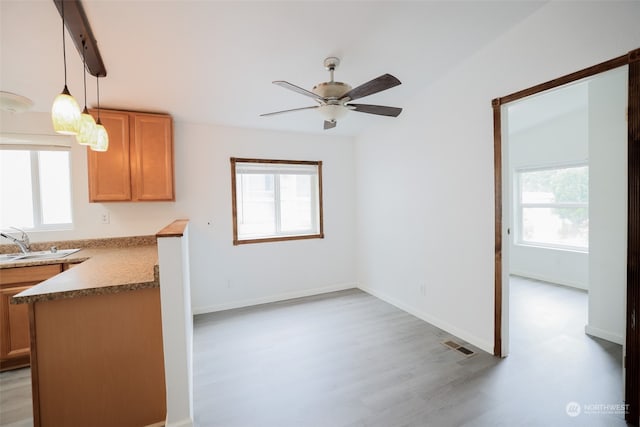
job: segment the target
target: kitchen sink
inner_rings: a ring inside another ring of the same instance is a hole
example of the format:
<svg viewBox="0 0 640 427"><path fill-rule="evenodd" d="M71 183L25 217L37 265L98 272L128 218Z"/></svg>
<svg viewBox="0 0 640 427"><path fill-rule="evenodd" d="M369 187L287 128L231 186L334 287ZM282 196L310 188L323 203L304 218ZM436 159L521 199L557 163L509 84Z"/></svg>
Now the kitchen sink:
<svg viewBox="0 0 640 427"><path fill-rule="evenodd" d="M3 263L12 261L17 257L25 254L19 253L13 253L9 254L0 254L0 263Z"/></svg>
<svg viewBox="0 0 640 427"><path fill-rule="evenodd" d="M63 249L55 251L38 251L30 252L26 254L22 253L4 254L0 255L0 263L4 263L11 262L27 260L54 259L64 258L69 255L79 251L81 249Z"/></svg>

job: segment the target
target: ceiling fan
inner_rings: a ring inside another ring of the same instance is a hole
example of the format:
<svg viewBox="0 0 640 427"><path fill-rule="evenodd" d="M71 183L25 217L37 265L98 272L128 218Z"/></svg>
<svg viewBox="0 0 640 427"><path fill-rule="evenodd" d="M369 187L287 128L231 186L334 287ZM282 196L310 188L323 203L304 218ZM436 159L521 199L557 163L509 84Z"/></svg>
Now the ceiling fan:
<svg viewBox="0 0 640 427"><path fill-rule="evenodd" d="M365 104L354 104L350 102L391 88L401 84L397 78L389 74L385 74L354 88L345 83L334 81L334 72L341 61L335 57L329 57L324 60L324 66L330 73L330 81L317 84L309 91L285 81L272 81L277 85L314 99L319 104L313 106L298 108L264 114L260 116L268 116L297 111L315 109L319 111L324 118L324 130L335 128L338 119L343 118L349 110L383 116L396 117L402 112L402 108Z"/></svg>

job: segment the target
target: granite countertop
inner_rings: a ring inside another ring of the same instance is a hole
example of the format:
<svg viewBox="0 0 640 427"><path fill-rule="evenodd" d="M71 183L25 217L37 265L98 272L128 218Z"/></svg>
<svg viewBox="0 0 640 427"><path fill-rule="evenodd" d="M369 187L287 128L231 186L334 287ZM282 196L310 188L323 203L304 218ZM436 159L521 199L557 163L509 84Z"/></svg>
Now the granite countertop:
<svg viewBox="0 0 640 427"><path fill-rule="evenodd" d="M112 247L88 247L63 258L43 260L25 260L4 264L0 268L24 267L28 266L54 264L79 264L37 285L18 294L12 298L12 303L29 303L82 296L107 294L159 286L157 244L144 244L137 246L127 247L123 245Z"/></svg>

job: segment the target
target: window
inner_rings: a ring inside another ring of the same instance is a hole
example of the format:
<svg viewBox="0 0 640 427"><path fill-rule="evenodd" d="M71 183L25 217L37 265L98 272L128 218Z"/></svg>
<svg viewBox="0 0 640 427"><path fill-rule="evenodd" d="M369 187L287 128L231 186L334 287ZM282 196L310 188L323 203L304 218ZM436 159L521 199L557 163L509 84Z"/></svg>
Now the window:
<svg viewBox="0 0 640 427"><path fill-rule="evenodd" d="M518 191L517 203L518 231L517 235L519 243L569 249L588 250L589 219L588 210L588 179L589 173L588 166L584 164L552 168L516 171L516 176Z"/></svg>
<svg viewBox="0 0 640 427"><path fill-rule="evenodd" d="M70 228L72 224L71 203L70 158L68 151L7 150L0 150L0 229L6 229L12 226L34 230Z"/></svg>
<svg viewBox="0 0 640 427"><path fill-rule="evenodd" d="M322 161L296 161L245 159L231 158L233 219L233 245L271 241L316 238L323 238L322 209L322 186L321 173Z"/></svg>

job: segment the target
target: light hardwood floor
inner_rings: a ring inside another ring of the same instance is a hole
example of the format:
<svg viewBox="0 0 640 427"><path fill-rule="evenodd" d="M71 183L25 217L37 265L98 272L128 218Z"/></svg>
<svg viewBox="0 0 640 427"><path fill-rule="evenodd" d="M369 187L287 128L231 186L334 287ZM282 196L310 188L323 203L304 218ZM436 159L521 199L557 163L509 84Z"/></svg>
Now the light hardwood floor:
<svg viewBox="0 0 640 427"><path fill-rule="evenodd" d="M26 427L33 426L31 392L31 377L29 368L24 368L0 373L0 426L7 427Z"/></svg>
<svg viewBox="0 0 640 427"><path fill-rule="evenodd" d="M463 343L477 352L470 357L442 345L444 341L456 338L364 292L354 290L249 308L197 316L195 332L195 420L202 426L332 426L502 426L625 425L622 414L582 414L574 418L567 416L566 405L573 401L583 404L618 404L622 402L621 346L585 336L586 293L568 288L514 278L512 282L512 355L503 361Z"/></svg>
<svg viewBox="0 0 640 427"><path fill-rule="evenodd" d="M254 307L196 316L194 344L194 400L196 422L201 427L246 427L464 426L624 426L623 414L583 414L570 418L565 411L567 403L574 401L580 404L618 404L622 402L621 346L584 335L586 316L586 292L517 278L511 278L511 320L512 354L501 361L410 315L359 290L352 290ZM0 373L0 425L30 426L29 369ZM443 345L446 340L455 340L476 352L468 356Z"/></svg>

